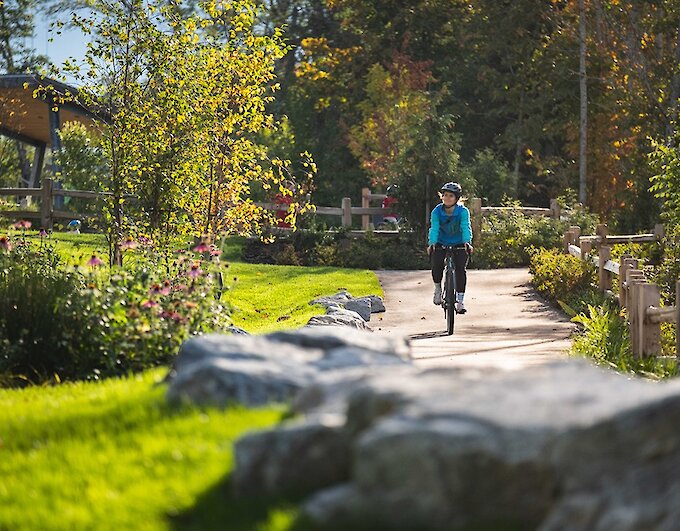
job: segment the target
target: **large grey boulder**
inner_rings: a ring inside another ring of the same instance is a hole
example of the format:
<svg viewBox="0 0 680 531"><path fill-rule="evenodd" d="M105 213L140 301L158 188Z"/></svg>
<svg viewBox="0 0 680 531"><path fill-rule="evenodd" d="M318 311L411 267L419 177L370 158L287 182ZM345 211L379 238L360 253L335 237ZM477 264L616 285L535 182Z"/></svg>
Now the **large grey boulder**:
<svg viewBox="0 0 680 531"><path fill-rule="evenodd" d="M294 402L316 428L328 417L335 442L348 444L344 451L335 446L326 459L349 455L351 460L338 459L337 464L346 466L304 483L278 473L276 484L263 482L266 472L247 474L247 467L239 469L241 446L237 447L237 473L241 482L253 490L274 491L309 487L304 512L320 527L331 524L348 528L367 522L387 528L447 529L469 526L555 530L587 529L616 530L676 529L680 516L680 381L661 384L631 378L581 362L567 361L515 372L438 369L422 371L410 366L368 373L330 373L304 390ZM289 430L285 426L269 432L269 445L291 449ZM296 465L314 471L314 460L307 461L304 454L299 456ZM293 439L298 447L304 447L303 429L297 426ZM292 454L280 450L277 459L291 464ZM269 462L267 467L279 471L282 466ZM322 490L313 487L321 484L330 485Z"/></svg>
<svg viewBox="0 0 680 531"><path fill-rule="evenodd" d="M409 345L402 339L381 338L349 328L327 327L310 327L290 332L281 332L261 336L213 334L191 338L182 345L169 376L168 400L172 402L188 401L193 403L222 405L234 402L250 405L258 405L273 402L292 401L300 390L313 385L323 373L353 368L371 369L388 366L410 364Z"/></svg>

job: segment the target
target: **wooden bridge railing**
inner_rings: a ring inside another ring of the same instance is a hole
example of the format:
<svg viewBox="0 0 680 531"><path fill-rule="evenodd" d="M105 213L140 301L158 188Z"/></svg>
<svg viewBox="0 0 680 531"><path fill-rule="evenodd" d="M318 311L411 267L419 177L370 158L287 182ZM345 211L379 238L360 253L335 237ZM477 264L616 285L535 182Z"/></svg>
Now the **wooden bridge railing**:
<svg viewBox="0 0 680 531"><path fill-rule="evenodd" d="M661 322L675 323L676 343L676 356L680 357L680 279L676 284L676 306L661 307L660 292L658 285L648 281L644 271L639 268L639 260L629 255L623 255L620 262L611 261L611 244L624 243L638 243L659 241L663 236L663 225L657 225L653 232L647 234L627 235L608 235L606 225L599 225L594 236L580 236L580 227L571 227L564 235L565 251L598 266L598 285L599 289L615 298L621 307L627 309L633 355L640 357L656 355L660 354ZM617 275L619 279L619 294L612 293L612 278Z"/></svg>

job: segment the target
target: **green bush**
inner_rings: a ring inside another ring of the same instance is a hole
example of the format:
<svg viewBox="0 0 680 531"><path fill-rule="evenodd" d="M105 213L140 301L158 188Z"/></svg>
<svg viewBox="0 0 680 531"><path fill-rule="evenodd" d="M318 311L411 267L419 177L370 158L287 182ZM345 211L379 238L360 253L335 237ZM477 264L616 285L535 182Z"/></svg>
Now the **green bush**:
<svg viewBox="0 0 680 531"><path fill-rule="evenodd" d="M529 269L532 276L532 283L536 290L548 299L559 302L573 309L574 313L579 313L587 303L597 297L592 286L596 279L596 270L592 265L580 259L555 249L531 249Z"/></svg>
<svg viewBox="0 0 680 531"><path fill-rule="evenodd" d="M272 244L253 239L244 246L243 257L246 262L259 263L316 266L328 266L365 269L424 269L429 267L424 245L419 245L411 234L403 233L387 238L368 233L363 238L353 239L344 230L333 232L299 231L289 236L279 236Z"/></svg>
<svg viewBox="0 0 680 531"><path fill-rule="evenodd" d="M105 376L119 375L166 363L172 359L182 341L190 335L225 328L229 323L229 312L216 297L215 276L210 271L210 264L196 255L180 254L176 259L141 259L134 271L116 270L109 274L99 271L94 256L88 272L63 265L51 248L44 246L34 249L26 242L11 243L4 236L6 244L0 252L0 372L9 383L40 382L50 380L95 379Z"/></svg>
<svg viewBox="0 0 680 531"><path fill-rule="evenodd" d="M520 201L505 200L502 206L511 208L503 212L484 217L482 224L482 234L474 238L475 249L474 260L474 268L498 268L528 265L530 260L530 248L549 248L558 249L562 247L563 235L570 226L577 225L581 227L584 234L593 234L597 218L578 205L574 206L575 202L571 192L567 191L566 195L558 199L562 212L559 219L523 214Z"/></svg>
<svg viewBox="0 0 680 531"><path fill-rule="evenodd" d="M583 326L583 331L577 335L572 345L572 353L589 357L600 363L604 363L619 368L615 360L621 360L629 358L631 354L629 331L625 321L621 316L618 308L614 303L606 302L599 306L587 305L587 314L582 313L574 317L573 321L579 323Z"/></svg>

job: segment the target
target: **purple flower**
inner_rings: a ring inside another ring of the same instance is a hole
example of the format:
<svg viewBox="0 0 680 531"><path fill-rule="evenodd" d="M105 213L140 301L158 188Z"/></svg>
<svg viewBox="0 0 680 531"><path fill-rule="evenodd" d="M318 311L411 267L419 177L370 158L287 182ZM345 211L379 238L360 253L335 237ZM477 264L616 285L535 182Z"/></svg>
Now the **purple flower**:
<svg viewBox="0 0 680 531"><path fill-rule="evenodd" d="M13 225L15 229L26 230L31 228L32 224L30 221L26 220L22 220L17 222Z"/></svg>
<svg viewBox="0 0 680 531"><path fill-rule="evenodd" d="M189 277L194 279L202 275L204 273L203 272L200 268L200 263L194 263L190 268L187 273Z"/></svg>
<svg viewBox="0 0 680 531"><path fill-rule="evenodd" d="M144 308L150 308L158 306L158 302L157 302L153 300L146 300L140 305Z"/></svg>
<svg viewBox="0 0 680 531"><path fill-rule="evenodd" d="M49 236L48 232L44 229L41 229L39 233L40 238L44 238L49 237Z"/></svg>
<svg viewBox="0 0 680 531"><path fill-rule="evenodd" d="M100 267L103 263L103 261L98 257L94 254L93 254L86 264L87 265L93 268Z"/></svg>
<svg viewBox="0 0 680 531"><path fill-rule="evenodd" d="M127 237L121 244L121 248L124 249L135 249L138 245L136 241L131 237Z"/></svg>
<svg viewBox="0 0 680 531"><path fill-rule="evenodd" d="M152 285L149 291L150 295L168 295L171 291L172 286L169 280L165 280L162 285L157 283Z"/></svg>

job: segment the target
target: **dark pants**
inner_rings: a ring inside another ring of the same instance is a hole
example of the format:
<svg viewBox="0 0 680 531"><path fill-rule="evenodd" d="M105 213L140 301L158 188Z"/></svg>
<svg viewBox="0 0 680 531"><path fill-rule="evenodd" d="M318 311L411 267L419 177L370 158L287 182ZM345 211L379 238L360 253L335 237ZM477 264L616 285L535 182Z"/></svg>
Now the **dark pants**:
<svg viewBox="0 0 680 531"><path fill-rule="evenodd" d="M466 269L469 257L464 247L455 249L453 258L455 266L456 286L456 291L460 293L465 293L467 276ZM438 284L442 282L444 268L445 264L446 250L437 244L430 258L432 277L433 281Z"/></svg>

